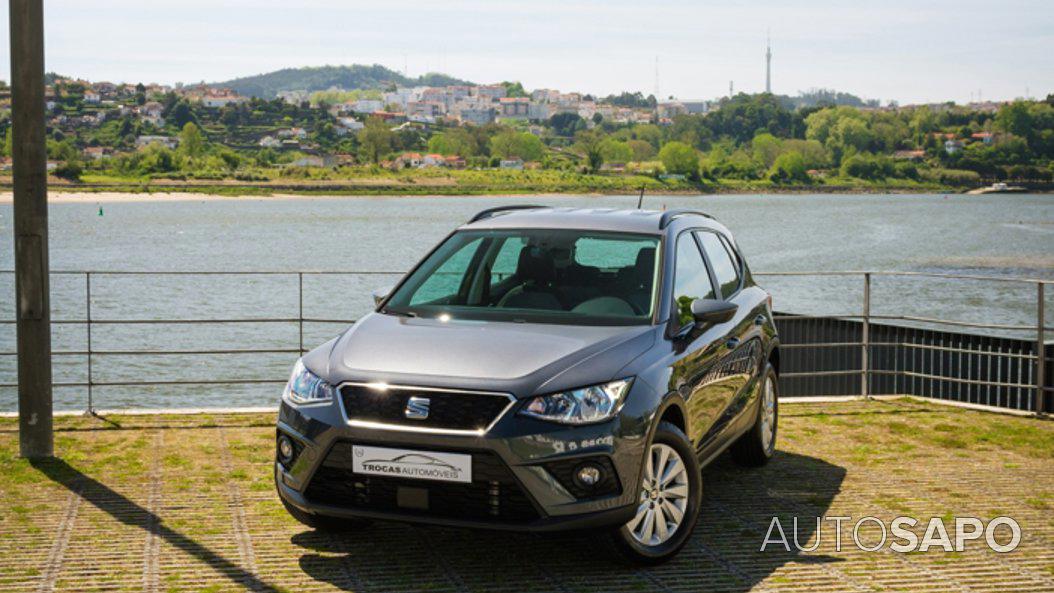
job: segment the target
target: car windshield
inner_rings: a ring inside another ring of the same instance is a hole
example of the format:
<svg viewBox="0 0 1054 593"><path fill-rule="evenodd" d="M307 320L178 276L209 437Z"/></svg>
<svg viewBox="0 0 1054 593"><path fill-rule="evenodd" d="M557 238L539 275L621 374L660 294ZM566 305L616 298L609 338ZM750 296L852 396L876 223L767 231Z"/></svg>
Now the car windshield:
<svg viewBox="0 0 1054 593"><path fill-rule="evenodd" d="M529 229L503 230L463 231L453 234L428 257L393 294L383 310L387 313L425 317L593 325L622 325L647 323L651 319L655 298L658 236L578 230Z"/></svg>

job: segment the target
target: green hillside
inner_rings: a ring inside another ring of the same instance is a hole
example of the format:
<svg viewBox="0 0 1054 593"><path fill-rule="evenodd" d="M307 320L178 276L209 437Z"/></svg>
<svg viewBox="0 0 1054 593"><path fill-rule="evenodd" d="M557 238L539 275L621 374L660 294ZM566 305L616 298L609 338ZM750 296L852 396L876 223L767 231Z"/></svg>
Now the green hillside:
<svg viewBox="0 0 1054 593"><path fill-rule="evenodd" d="M396 71L377 64L369 66L358 65L288 68L257 75L238 78L227 81L215 83L211 86L231 88L240 94L268 99L274 98L278 92L298 90L316 91L329 89L334 87L347 90L358 89L382 89L393 84L403 86L425 85L430 86L442 86L456 84L473 84L465 81L439 73L430 73L417 77L406 77Z"/></svg>

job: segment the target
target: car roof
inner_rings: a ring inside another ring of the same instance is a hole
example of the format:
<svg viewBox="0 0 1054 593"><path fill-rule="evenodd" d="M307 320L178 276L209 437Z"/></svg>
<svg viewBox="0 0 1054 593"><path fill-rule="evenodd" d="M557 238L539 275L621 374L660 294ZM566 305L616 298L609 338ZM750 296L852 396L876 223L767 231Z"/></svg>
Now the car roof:
<svg viewBox="0 0 1054 593"><path fill-rule="evenodd" d="M566 229L608 231L660 235L676 226L674 222L689 217L696 226L705 226L728 232L725 228L710 217L700 212L681 210L665 211L631 209L513 206L504 208L485 210L460 228L466 230L530 228Z"/></svg>

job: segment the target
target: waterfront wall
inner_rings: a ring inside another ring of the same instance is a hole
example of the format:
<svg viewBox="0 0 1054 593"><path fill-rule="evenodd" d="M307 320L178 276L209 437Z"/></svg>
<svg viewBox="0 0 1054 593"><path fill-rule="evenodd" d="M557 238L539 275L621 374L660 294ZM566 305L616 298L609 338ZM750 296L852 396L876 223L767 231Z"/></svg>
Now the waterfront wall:
<svg viewBox="0 0 1054 593"><path fill-rule="evenodd" d="M781 313L777 323L783 347L781 355L781 395L801 397L863 395L863 379L871 395L909 395L1025 411L1037 411L1036 344L1035 339L1021 339L875 323L869 325L869 361L866 377L863 362L863 324L860 320L801 317ZM1046 365L1043 410L1050 412L1054 407L1053 363L1054 345L1047 343L1044 360Z"/></svg>

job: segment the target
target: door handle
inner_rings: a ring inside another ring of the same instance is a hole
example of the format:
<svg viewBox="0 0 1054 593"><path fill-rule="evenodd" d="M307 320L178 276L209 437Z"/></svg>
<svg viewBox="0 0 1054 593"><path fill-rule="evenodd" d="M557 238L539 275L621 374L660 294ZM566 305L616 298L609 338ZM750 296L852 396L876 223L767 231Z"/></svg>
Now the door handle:
<svg viewBox="0 0 1054 593"><path fill-rule="evenodd" d="M728 349L733 349L737 347L740 343L740 339L736 337L731 337L733 338L728 339L725 344Z"/></svg>
<svg viewBox="0 0 1054 593"><path fill-rule="evenodd" d="M764 325L767 319L764 314L760 314L754 318L754 323L757 327L758 326Z"/></svg>

